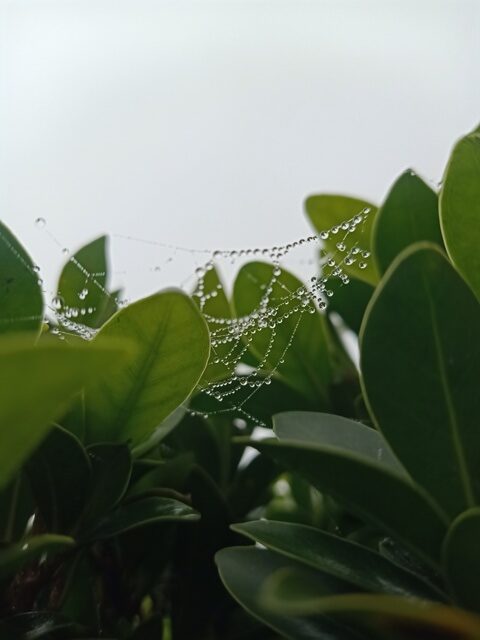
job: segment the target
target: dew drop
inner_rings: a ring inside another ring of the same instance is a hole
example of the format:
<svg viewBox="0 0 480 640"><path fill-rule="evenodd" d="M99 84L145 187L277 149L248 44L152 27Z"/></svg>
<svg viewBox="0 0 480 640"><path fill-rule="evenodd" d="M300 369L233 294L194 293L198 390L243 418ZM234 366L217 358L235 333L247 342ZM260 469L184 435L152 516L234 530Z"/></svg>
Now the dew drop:
<svg viewBox="0 0 480 640"><path fill-rule="evenodd" d="M39 228L43 228L46 226L46 222L45 218L41 217L37 217L35 221L35 225Z"/></svg>
<svg viewBox="0 0 480 640"><path fill-rule="evenodd" d="M363 262L360 262L358 265L359 269L363 269L362 270L366 268L367 267L367 263Z"/></svg>

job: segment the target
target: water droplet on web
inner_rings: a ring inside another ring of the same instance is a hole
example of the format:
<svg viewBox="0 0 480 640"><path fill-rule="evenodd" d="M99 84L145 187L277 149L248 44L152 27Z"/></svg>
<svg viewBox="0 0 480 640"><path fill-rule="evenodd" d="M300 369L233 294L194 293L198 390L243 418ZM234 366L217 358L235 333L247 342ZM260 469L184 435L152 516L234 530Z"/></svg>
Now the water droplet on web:
<svg viewBox="0 0 480 640"><path fill-rule="evenodd" d="M79 292L78 296L80 300L85 300L89 292L90 291L86 288L84 288Z"/></svg>
<svg viewBox="0 0 480 640"><path fill-rule="evenodd" d="M35 273L39 273L40 271L40 267L37 265L35 265L33 266L33 270Z"/></svg>
<svg viewBox="0 0 480 640"><path fill-rule="evenodd" d="M342 242L340 242L336 244L337 249L342 252L344 252L346 249L346 244Z"/></svg>
<svg viewBox="0 0 480 640"><path fill-rule="evenodd" d="M62 254L65 255L69 255L70 251L67 247L63 247L65 248L62 248Z"/></svg>
<svg viewBox="0 0 480 640"><path fill-rule="evenodd" d="M367 263L363 262L360 262L358 265L359 269L363 269L362 270L366 268L367 267Z"/></svg>
<svg viewBox="0 0 480 640"><path fill-rule="evenodd" d="M37 217L35 221L35 225L39 228L43 228L46 226L46 222L45 218L41 217Z"/></svg>
<svg viewBox="0 0 480 640"><path fill-rule="evenodd" d="M320 234L320 238L323 240L327 240L329 237L329 232L327 231L322 231Z"/></svg>
<svg viewBox="0 0 480 640"><path fill-rule="evenodd" d="M55 310L57 310L61 309L64 304L64 301L62 297L60 296L54 296L52 300L52 305Z"/></svg>

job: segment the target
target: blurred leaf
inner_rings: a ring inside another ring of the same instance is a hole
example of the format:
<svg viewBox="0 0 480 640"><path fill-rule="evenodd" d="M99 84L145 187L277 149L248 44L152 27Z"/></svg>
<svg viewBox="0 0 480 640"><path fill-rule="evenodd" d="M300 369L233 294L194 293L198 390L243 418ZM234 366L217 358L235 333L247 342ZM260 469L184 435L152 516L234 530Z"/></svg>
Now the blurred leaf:
<svg viewBox="0 0 480 640"><path fill-rule="evenodd" d="M478 544L480 537L480 508L477 507L464 512L452 523L445 541L444 552L444 563L447 580L455 598L461 605L478 612L480 611L480 559L478 551Z"/></svg>
<svg viewBox="0 0 480 640"><path fill-rule="evenodd" d="M281 612L293 616L322 614L338 624L348 624L364 637L374 640L453 640L478 640L480 636L480 618L454 607L396 596L358 593L325 596L314 580L306 581L304 575L296 569L287 568L274 573L267 582L262 593L263 606L271 611L271 615Z"/></svg>
<svg viewBox="0 0 480 640"><path fill-rule="evenodd" d="M360 545L330 534L315 528L297 524L261 520L231 526L233 530L246 536L273 551L343 580L358 589L403 596L437 600L446 598L431 586L408 571L403 570L377 553Z"/></svg>
<svg viewBox="0 0 480 640"><path fill-rule="evenodd" d="M199 519L199 514L193 509L187 505L174 499L161 497L149 497L133 501L123 505L97 522L95 529L88 534L84 534L87 540L97 540L109 538L146 525L157 522L182 521L194 521Z"/></svg>
<svg viewBox="0 0 480 640"><path fill-rule="evenodd" d="M190 298L178 290L168 290L136 302L116 313L102 328L93 343L99 345L109 338L128 339L135 345L131 355L126 362L98 384L90 386L86 394L87 424L87 442L111 441L128 442L135 447L150 437L158 426L188 397L196 385L207 363L209 354L209 338L206 324Z"/></svg>
<svg viewBox="0 0 480 640"><path fill-rule="evenodd" d="M78 316L78 321L88 326L96 328L101 324L100 320L103 316L110 297L107 291L108 269L106 253L107 245L107 236L101 236L84 246L71 257L63 268L57 287L57 297L61 305L60 312L65 313L68 309L85 310L86 314ZM88 309L94 309L90 313Z"/></svg>
<svg viewBox="0 0 480 640"><path fill-rule="evenodd" d="M37 506L48 531L58 533L66 533L71 531L81 516L91 489L91 466L86 452L78 439L67 431L56 425L50 432L28 461L26 467Z"/></svg>
<svg viewBox="0 0 480 640"><path fill-rule="evenodd" d="M444 247L440 229L437 194L411 170L406 170L396 181L388 194L375 219L373 230L373 244L374 256L380 272L384 273L396 256L404 249L412 244L422 241L430 241Z"/></svg>
<svg viewBox="0 0 480 640"><path fill-rule="evenodd" d="M23 247L5 225L0 221L0 334L26 331L31 333L32 342L38 337L43 321L43 299L37 268Z"/></svg>
<svg viewBox="0 0 480 640"><path fill-rule="evenodd" d="M143 457L157 447L180 423L188 410L185 406L181 405L175 409L172 413L163 420L148 439L133 448L132 455L136 458Z"/></svg>
<svg viewBox="0 0 480 640"><path fill-rule="evenodd" d="M266 319L249 340L249 348L263 365L262 369L269 372L273 371L282 381L307 398L317 407L329 407L328 391L334 375L332 370L333 346L329 340L329 328L325 317L316 311L311 301L304 307L300 300L303 297L301 293L305 288L295 276L284 270L278 276L274 276L274 265L260 262L251 262L241 267L234 284L234 301L236 313L240 317L247 316L256 311L261 314L259 308L267 287L272 287L270 298L270 310L276 309L275 323L280 315L285 318L272 329ZM272 340L272 330L276 334Z"/></svg>
<svg viewBox="0 0 480 640"><path fill-rule="evenodd" d="M441 546L446 530L446 523L442 515L419 487L412 484L401 476L363 456L346 451L342 451L327 445L316 445L290 440L270 440L250 441L251 445L263 453L270 455L279 463L309 480L319 490L327 493L346 506L355 514L400 540L414 552L419 554L430 564L435 566L439 563Z"/></svg>
<svg viewBox="0 0 480 640"><path fill-rule="evenodd" d="M311 412L286 412L275 415L273 419L275 433L279 439L292 440L313 444L324 445L344 451L355 453L369 459L373 462L408 478L404 469L392 452L387 443L379 432L358 422L343 417L330 414Z"/></svg>
<svg viewBox="0 0 480 640"><path fill-rule="evenodd" d="M415 480L421 484L451 517L480 501L479 455L480 437L477 418L480 412L480 396L477 389L480 376L480 342L477 335L480 322L480 307L470 290L439 249L429 244L419 244L408 249L394 262L374 295L365 319L361 344L361 360L365 393L371 413L395 453Z"/></svg>
<svg viewBox="0 0 480 640"><path fill-rule="evenodd" d="M82 528L87 528L118 504L126 492L131 475L132 463L130 451L127 445L119 444L102 443L88 447L87 451L92 470L92 491L82 521Z"/></svg>
<svg viewBox="0 0 480 640"><path fill-rule="evenodd" d="M305 202L306 213L316 232L327 231L333 227L339 225L368 210L368 215L365 221L361 223L353 237L357 240L363 250L372 251L371 239L373 222L377 213L377 208L369 202L356 198L340 195L323 194L309 196ZM365 269L360 269L357 262L351 265L344 265L344 272L364 282L374 285L379 281L374 262L370 260ZM336 245L343 235L341 231L337 234L331 234L324 242L325 249L333 253L338 253Z"/></svg>
<svg viewBox="0 0 480 640"><path fill-rule="evenodd" d="M459 141L454 148L447 166L440 195L440 214L443 236L448 253L452 260L479 298L480 298L480 253L478 249L480 245L480 226L478 222L480 218L480 131L478 129Z"/></svg>
<svg viewBox="0 0 480 640"><path fill-rule="evenodd" d="M49 554L53 554L73 547L75 543L74 539L66 536L50 534L44 534L25 539L13 545L0 549L0 580L12 575L18 571L24 566Z"/></svg>
<svg viewBox="0 0 480 640"><path fill-rule="evenodd" d="M34 512L34 505L29 484L24 474L19 472L7 486L0 491L0 542L10 542L18 539L24 534L29 518Z"/></svg>
<svg viewBox="0 0 480 640"><path fill-rule="evenodd" d="M328 640L358 640L359 636L323 616L307 617L283 615L279 612L273 613L271 609L265 607L260 598L260 594L265 581L280 569L292 566L298 566L295 562L272 552L250 546L248 547L222 549L215 557L222 581L232 597L236 600L252 615L278 632L283 637L293 640L311 640L315 638L328 638ZM325 575L323 583L326 591L338 592L341 588L340 581ZM303 575L309 574L304 570Z"/></svg>
<svg viewBox="0 0 480 640"><path fill-rule="evenodd" d="M0 356L3 375L3 382L0 388L0 488L8 482L14 472L24 461L51 428L51 422L64 412L73 396L88 382L94 382L98 377L118 365L125 353L116 343L106 342L102 345L79 344L68 346L62 343L46 340L35 347L31 345L31 336L10 338L0 340Z"/></svg>

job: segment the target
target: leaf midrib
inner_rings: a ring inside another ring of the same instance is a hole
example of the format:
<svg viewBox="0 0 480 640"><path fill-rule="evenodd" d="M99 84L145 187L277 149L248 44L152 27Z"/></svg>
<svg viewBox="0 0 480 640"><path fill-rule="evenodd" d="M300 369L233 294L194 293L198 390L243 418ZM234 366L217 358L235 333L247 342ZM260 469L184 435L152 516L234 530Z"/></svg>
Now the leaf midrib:
<svg viewBox="0 0 480 640"><path fill-rule="evenodd" d="M145 339L146 348L142 348L140 357L143 361L138 371L135 371L134 382L124 402L119 408L114 425L121 425L119 430L123 433L134 411L136 400L141 394L141 390L144 386L149 373L152 367L161 343L165 334L165 329L168 324L172 310L172 305L170 303L161 322L154 334L152 341ZM143 358L144 351L147 351L147 357ZM139 340L140 345L142 340Z"/></svg>
<svg viewBox="0 0 480 640"><path fill-rule="evenodd" d="M463 487L466 501L469 507L473 507L476 503L472 486L468 471L464 447L460 437L458 421L452 396L451 396L445 364L443 350L434 307L429 287L424 273L422 274L423 282L427 300L428 302L438 370L448 416L448 421L455 454L458 464L461 482Z"/></svg>

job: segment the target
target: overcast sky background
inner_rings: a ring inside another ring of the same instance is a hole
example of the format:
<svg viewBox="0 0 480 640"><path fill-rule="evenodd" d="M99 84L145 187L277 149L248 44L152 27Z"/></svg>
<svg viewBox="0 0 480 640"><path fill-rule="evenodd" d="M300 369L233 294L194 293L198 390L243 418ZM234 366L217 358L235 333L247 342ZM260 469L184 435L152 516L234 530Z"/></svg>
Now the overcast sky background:
<svg viewBox="0 0 480 640"><path fill-rule="evenodd" d="M101 233L123 234L190 247L251 247L284 243L310 233L301 204L310 192L343 192L380 201L397 175L410 165L432 182L439 181L453 141L480 121L480 2L476 0L356 1L292 1L120 0L11 0L0 5L0 216L25 243L49 281L64 258L52 240L33 224L41 216L60 245L74 248ZM118 281L127 281L131 294L144 293L152 284L144 272L156 262L150 246L117 238L112 242ZM181 278L175 267L165 278Z"/></svg>

